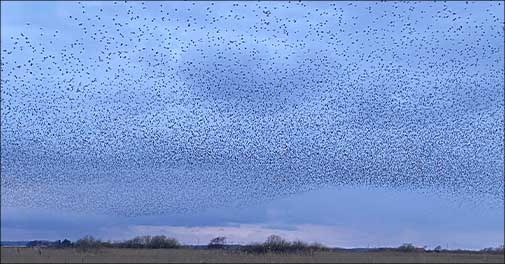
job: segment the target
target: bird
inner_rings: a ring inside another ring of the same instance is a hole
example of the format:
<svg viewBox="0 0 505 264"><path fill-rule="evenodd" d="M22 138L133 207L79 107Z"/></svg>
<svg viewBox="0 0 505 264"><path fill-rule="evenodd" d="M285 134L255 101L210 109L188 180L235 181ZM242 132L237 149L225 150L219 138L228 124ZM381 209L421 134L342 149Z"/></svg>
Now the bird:
<svg viewBox="0 0 505 264"><path fill-rule="evenodd" d="M56 25L26 17L17 18L23 25L2 31L1 69L2 121L2 201L9 205L134 216L192 212L220 206L246 205L329 186L360 186L436 192L477 201L488 200L503 204L503 52L502 7L500 2L405 2L227 2L125 2L104 2L99 8L87 2L68 3L68 14Z"/></svg>

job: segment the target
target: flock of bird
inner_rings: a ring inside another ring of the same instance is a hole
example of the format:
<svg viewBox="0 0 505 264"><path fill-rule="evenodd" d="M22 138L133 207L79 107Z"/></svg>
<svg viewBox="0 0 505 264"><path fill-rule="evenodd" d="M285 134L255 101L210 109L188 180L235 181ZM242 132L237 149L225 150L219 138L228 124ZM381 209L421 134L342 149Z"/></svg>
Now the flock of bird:
<svg viewBox="0 0 505 264"><path fill-rule="evenodd" d="M1 176L3 205L58 208L128 215L141 215L191 211L220 206L238 206L327 186L363 186L418 190L464 196L475 201L490 200L503 204L504 185L503 162L504 92L504 19L503 2L217 2L56 2L67 10L46 21L32 21L27 11L22 25L9 26L3 19L1 57Z"/></svg>

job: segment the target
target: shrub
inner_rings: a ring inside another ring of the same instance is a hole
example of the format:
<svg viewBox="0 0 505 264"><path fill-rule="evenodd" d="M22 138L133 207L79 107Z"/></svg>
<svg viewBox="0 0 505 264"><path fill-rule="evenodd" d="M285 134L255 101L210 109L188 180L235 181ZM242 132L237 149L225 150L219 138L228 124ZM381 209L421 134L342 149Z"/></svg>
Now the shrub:
<svg viewBox="0 0 505 264"><path fill-rule="evenodd" d="M172 238L167 238L166 236L162 235L158 236L153 236L148 244L148 248L176 248L180 247L180 245L178 241L176 239Z"/></svg>
<svg viewBox="0 0 505 264"><path fill-rule="evenodd" d="M101 248L103 246L102 245L101 241L96 239L93 237L88 235L80 239L75 242L75 247L80 251L90 251L94 250L95 251Z"/></svg>
<svg viewBox="0 0 505 264"><path fill-rule="evenodd" d="M122 242L118 243L118 246L124 248L149 248L153 249L158 248L177 248L181 246L178 241L172 238L168 238L163 235L158 236L153 236L155 237L147 236L139 236L129 240Z"/></svg>
<svg viewBox="0 0 505 264"><path fill-rule="evenodd" d="M501 246L494 248L493 247L485 248L481 250L480 251L484 253L501 254L503 254L505 251L504 252L504 247L502 244Z"/></svg>
<svg viewBox="0 0 505 264"><path fill-rule="evenodd" d="M310 246L306 243L302 241L298 240L293 242L292 241L291 246L292 250L297 251L302 251Z"/></svg>
<svg viewBox="0 0 505 264"><path fill-rule="evenodd" d="M267 251L280 252L290 251L291 243L287 241L281 237L276 235L272 235L268 237L266 241L263 245L267 248Z"/></svg>
<svg viewBox="0 0 505 264"><path fill-rule="evenodd" d="M505 250L504 245L501 245L498 247L494 249L498 252L496 253L501 253L501 254L505 253Z"/></svg>
<svg viewBox="0 0 505 264"><path fill-rule="evenodd" d="M416 247L414 246L410 243L405 243L397 248L399 249L397 250L404 252L412 252L416 251Z"/></svg>
<svg viewBox="0 0 505 264"><path fill-rule="evenodd" d="M208 248L213 249L219 249L224 248L226 240L226 237L215 237L209 242L208 247Z"/></svg>
<svg viewBox="0 0 505 264"><path fill-rule="evenodd" d="M315 242L315 243L310 244L309 248L314 251L328 251L329 249L324 245L320 243Z"/></svg>
<svg viewBox="0 0 505 264"><path fill-rule="evenodd" d="M253 243L243 247L242 250L248 253L259 254L263 254L268 252L267 248L262 244L260 243Z"/></svg>
<svg viewBox="0 0 505 264"><path fill-rule="evenodd" d="M29 242L25 245L28 247L50 247L56 244L59 241L53 242L45 240L34 240Z"/></svg>
<svg viewBox="0 0 505 264"><path fill-rule="evenodd" d="M73 244L70 240L66 239L64 239L61 243L61 247L65 248L72 247L73 245Z"/></svg>
<svg viewBox="0 0 505 264"><path fill-rule="evenodd" d="M242 248L245 252L260 254L271 252L278 253L311 253L315 251L328 250L325 246L319 243L313 243L309 245L302 241L297 241L291 242L287 241L279 236L275 235L270 235L264 243L258 243L250 244Z"/></svg>

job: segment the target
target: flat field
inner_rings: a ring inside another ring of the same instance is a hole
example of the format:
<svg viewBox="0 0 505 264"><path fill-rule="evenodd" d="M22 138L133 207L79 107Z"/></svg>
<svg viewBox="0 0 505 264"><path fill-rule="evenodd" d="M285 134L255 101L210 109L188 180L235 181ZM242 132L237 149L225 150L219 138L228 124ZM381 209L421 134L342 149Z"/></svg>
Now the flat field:
<svg viewBox="0 0 505 264"><path fill-rule="evenodd" d="M504 263L504 256L499 254L469 253L435 253L431 252L419 253L387 252L368 252L364 253L350 252L324 252L320 251L309 254L277 254L273 253L263 254L251 254L237 251L223 250L181 249L102 249L92 252L80 252L74 249L24 248L1 248L1 263L102 263L106 262L117 263L214 263L321 263L389 263L393 262L400 263L475 263Z"/></svg>

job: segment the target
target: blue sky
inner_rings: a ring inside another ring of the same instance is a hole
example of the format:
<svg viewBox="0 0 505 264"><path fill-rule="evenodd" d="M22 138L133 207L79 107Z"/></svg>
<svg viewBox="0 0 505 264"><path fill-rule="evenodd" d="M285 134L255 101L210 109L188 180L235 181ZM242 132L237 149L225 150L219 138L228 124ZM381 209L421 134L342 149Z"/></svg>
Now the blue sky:
<svg viewBox="0 0 505 264"><path fill-rule="evenodd" d="M409 241L419 245L479 248L503 244L503 20L503 2L334 2L187 2L2 2L2 240L77 238L88 233L106 239L120 239L143 233L168 233L188 243L198 243L224 233L232 240L243 243L262 240L271 233L344 247L393 246Z"/></svg>

